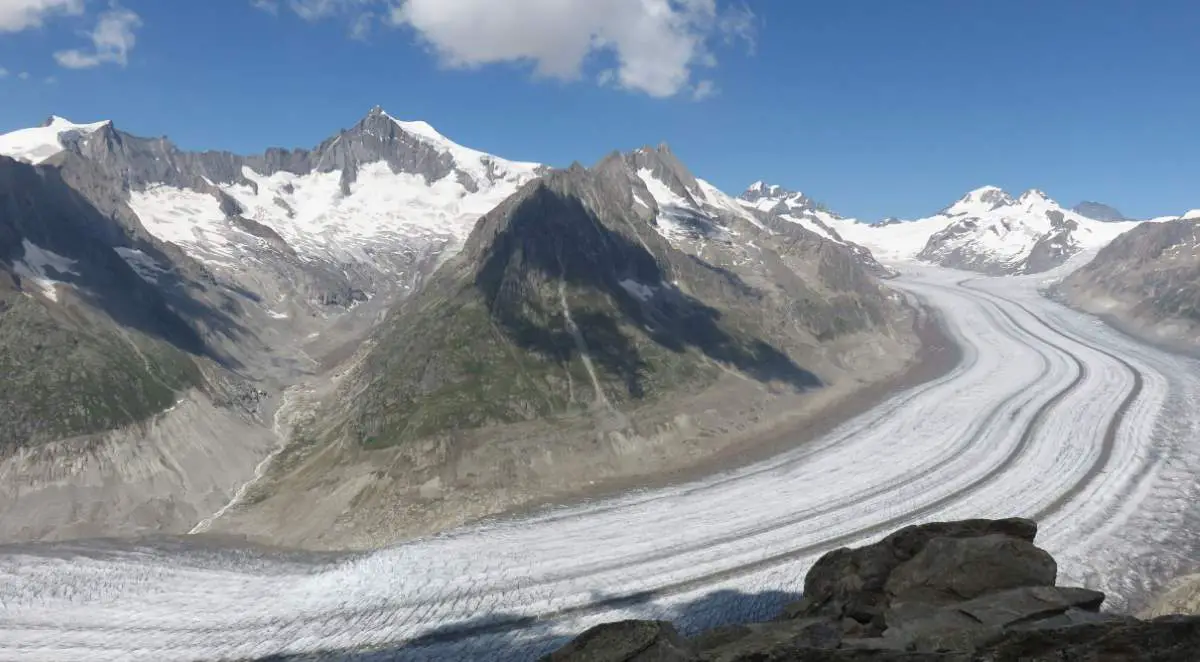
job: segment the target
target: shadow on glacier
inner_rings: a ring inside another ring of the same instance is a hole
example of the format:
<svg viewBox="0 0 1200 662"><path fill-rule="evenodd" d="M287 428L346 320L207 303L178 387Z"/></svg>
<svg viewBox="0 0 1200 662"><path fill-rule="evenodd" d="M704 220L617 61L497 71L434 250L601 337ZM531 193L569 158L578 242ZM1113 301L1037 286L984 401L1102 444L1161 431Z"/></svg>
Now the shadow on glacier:
<svg viewBox="0 0 1200 662"><path fill-rule="evenodd" d="M383 647L368 651L329 651L298 655L282 655L260 658L261 662L292 662L339 661L362 662L484 660L501 662L534 660L564 645L579 633L570 623L583 614L541 618L500 613L439 627L397 647ZM628 618L670 620L684 636L692 636L724 625L768 621L778 616L786 604L801 599L798 593L779 591L748 593L732 590L722 590L709 593L695 600L676 605L656 605L653 592L621 596L598 594L586 611L617 612L596 622L610 622Z"/></svg>

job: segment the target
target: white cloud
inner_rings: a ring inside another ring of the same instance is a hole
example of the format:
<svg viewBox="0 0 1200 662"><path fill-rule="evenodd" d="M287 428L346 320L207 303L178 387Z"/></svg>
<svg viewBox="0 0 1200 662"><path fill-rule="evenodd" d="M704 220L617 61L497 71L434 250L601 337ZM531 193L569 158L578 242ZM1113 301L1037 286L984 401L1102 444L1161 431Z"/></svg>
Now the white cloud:
<svg viewBox="0 0 1200 662"><path fill-rule="evenodd" d="M2 67L0 67L0 79L6 78L9 74L8 70Z"/></svg>
<svg viewBox="0 0 1200 662"><path fill-rule="evenodd" d="M84 0L0 0L0 32L18 32L26 29L40 27L47 17L55 14L70 15L80 15L84 9Z"/></svg>
<svg viewBox="0 0 1200 662"><path fill-rule="evenodd" d="M718 93L718 89L713 81L705 79L698 82L692 91L692 95L693 99L698 101L712 97Z"/></svg>
<svg viewBox="0 0 1200 662"><path fill-rule="evenodd" d="M255 8L277 16L279 10L279 3L275 0L252 0L251 4Z"/></svg>
<svg viewBox="0 0 1200 662"><path fill-rule="evenodd" d="M743 5L731 6L724 0L251 0L256 7L273 12L285 5L307 21L335 18L347 21L351 36L364 39L380 20L413 29L446 66L468 68L505 62L528 63L539 76L570 80L580 79L597 53L612 54L616 66L591 74L600 85L613 85L663 98L687 92L700 99L714 92L713 83L694 82L695 70L717 65L711 46L717 42L727 44L742 40L753 47L755 16Z"/></svg>
<svg viewBox="0 0 1200 662"><path fill-rule="evenodd" d="M106 63L114 63L124 67L127 63L129 51L137 44L135 30L142 26L141 18L133 11L115 6L101 15L94 29L88 35L93 43L93 50L89 51L74 49L56 52L53 56L61 66L73 69L91 68Z"/></svg>
<svg viewBox="0 0 1200 662"><path fill-rule="evenodd" d="M731 40L752 38L753 16L746 8L718 11L717 0L465 0L404 0L392 10L392 22L414 28L434 49L445 64L455 67L472 67L501 62L531 62L537 75L565 79L577 79L591 54L603 51L614 53L618 64L611 78L622 87L658 97L668 97L690 89L695 67L713 66L716 61L708 45L715 39ZM610 76L600 73L602 83Z"/></svg>
<svg viewBox="0 0 1200 662"><path fill-rule="evenodd" d="M27 72L23 71L17 74L17 78L21 80L27 80L30 78L30 74Z"/></svg>

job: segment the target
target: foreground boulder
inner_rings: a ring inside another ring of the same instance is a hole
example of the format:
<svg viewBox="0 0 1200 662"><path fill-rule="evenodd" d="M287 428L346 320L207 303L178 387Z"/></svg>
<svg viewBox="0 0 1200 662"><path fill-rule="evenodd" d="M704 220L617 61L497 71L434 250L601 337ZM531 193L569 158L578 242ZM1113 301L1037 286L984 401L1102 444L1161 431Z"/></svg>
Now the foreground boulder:
<svg viewBox="0 0 1200 662"><path fill-rule="evenodd" d="M544 659L554 662L801 662L866 660L895 662L925 660L951 662L1064 661L1113 662L1121 661L1186 662L1200 660L1200 617L1166 617L1150 621L1099 612L1105 595L1088 589L1055 586L1057 568L1053 557L1033 544L1037 524L1020 519L936 523L907 527L869 546L831 551L816 562L804 580L804 597L772 622L725 626L684 640L668 622L628 621L595 627Z"/></svg>

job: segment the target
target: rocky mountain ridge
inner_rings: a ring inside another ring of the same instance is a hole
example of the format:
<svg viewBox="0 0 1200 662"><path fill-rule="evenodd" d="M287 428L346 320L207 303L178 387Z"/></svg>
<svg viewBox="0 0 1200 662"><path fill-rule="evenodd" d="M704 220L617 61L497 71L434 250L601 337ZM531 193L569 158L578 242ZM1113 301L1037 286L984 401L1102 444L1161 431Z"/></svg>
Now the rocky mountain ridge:
<svg viewBox="0 0 1200 662"><path fill-rule="evenodd" d="M20 477L1 491L5 541L142 531L185 532L227 502L284 433L273 411L283 400L279 391L338 362L340 349L362 337L392 302L404 296L463 240L479 214L540 172L540 166L511 162L455 145L423 122L400 123L376 107L358 123L311 150L270 150L258 156L180 150L165 138L141 138L116 129L110 121L79 125L53 116L43 126L0 135L0 361L7 374L0 404L10 415L0 425L0 474Z"/></svg>
<svg viewBox="0 0 1200 662"><path fill-rule="evenodd" d="M1192 211L1175 220L1144 224L1120 236L1100 251L1088 264L1071 274L1054 289L1054 293L1073 305L1105 318L1109 321L1148 340L1192 353L1200 350L1196 332L1200 327L1200 234L1200 211Z"/></svg>
<svg viewBox="0 0 1200 662"><path fill-rule="evenodd" d="M639 475L658 467L681 467L732 442L727 427L768 403L807 402L815 392L841 393L904 367L915 351L913 310L882 288L852 250L793 224L773 231L768 217L744 207L689 172L667 146L611 154L590 169L577 164L531 181L479 220L461 252L448 260L390 314L359 353L298 443L269 474L253 504L229 515L221 526L232 533L282 535L289 544L321 546L320 535L334 521L353 534L354 545L371 546L517 507L526 502L564 494L567 486ZM316 482L341 484L337 498L311 502ZM302 509L312 529L296 534L279 530Z"/></svg>
<svg viewBox="0 0 1200 662"><path fill-rule="evenodd" d="M783 218L810 224L810 228L837 240L865 247L875 258L887 261L916 261L996 275L1042 272L1062 264L1081 251L1098 248L1135 226L1137 222L1101 222L1064 208L1040 191L1032 189L1015 198L998 187L986 186L971 191L933 216L907 221L890 219L870 224L843 217L815 204L808 196L758 182L742 196L747 204L761 210L769 210Z"/></svg>

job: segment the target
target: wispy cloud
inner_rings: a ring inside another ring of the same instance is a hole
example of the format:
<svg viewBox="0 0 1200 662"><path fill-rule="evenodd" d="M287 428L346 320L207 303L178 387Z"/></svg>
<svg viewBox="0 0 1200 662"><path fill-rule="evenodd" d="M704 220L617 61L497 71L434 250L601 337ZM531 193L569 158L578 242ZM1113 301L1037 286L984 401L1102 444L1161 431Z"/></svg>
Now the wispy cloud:
<svg viewBox="0 0 1200 662"><path fill-rule="evenodd" d="M128 53L136 44L136 30L142 26L142 20L135 12L114 5L110 10L101 14L95 27L88 35L92 43L92 50L72 49L55 52L54 57L61 66L72 69L86 69L109 63L125 66L128 61Z"/></svg>
<svg viewBox="0 0 1200 662"><path fill-rule="evenodd" d="M251 5L257 9L275 15L279 14L279 2L276 0L252 0Z"/></svg>
<svg viewBox="0 0 1200 662"><path fill-rule="evenodd" d="M0 80L9 76L9 72L6 68L2 67L0 67Z"/></svg>
<svg viewBox="0 0 1200 662"><path fill-rule="evenodd" d="M712 80L705 79L698 82L692 91L692 95L693 99L699 101L715 96L718 92L716 85Z"/></svg>
<svg viewBox="0 0 1200 662"><path fill-rule="evenodd" d="M28 80L30 78L30 74L27 72L23 71L17 74L17 78L24 81L24 80Z"/></svg>
<svg viewBox="0 0 1200 662"><path fill-rule="evenodd" d="M17 32L42 26L47 18L56 15L81 15L84 10L84 0L0 0L0 32Z"/></svg>

